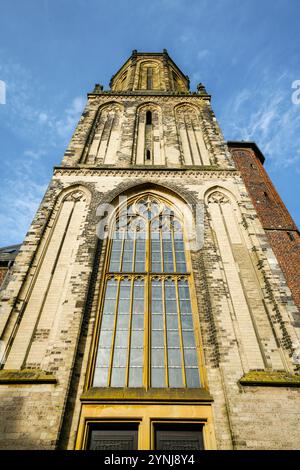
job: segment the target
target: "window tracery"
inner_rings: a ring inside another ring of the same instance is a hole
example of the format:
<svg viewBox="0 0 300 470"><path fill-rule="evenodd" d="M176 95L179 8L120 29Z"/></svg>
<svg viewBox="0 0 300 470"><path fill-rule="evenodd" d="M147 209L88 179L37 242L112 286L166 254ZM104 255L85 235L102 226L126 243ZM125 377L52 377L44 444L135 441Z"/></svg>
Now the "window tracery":
<svg viewBox="0 0 300 470"><path fill-rule="evenodd" d="M166 201L156 195L146 194L135 199L126 206L120 208L113 226L109 245L102 312L93 386L162 388L167 387L200 387L197 347L195 337L190 291L190 274L186 256L182 217L178 210Z"/></svg>

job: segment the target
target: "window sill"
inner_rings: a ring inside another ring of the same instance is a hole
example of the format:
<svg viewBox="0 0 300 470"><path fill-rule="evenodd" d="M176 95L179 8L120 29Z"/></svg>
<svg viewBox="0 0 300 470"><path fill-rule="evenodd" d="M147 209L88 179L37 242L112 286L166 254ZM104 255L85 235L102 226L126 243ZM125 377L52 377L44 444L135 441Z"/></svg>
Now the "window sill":
<svg viewBox="0 0 300 470"><path fill-rule="evenodd" d="M136 402L140 403L153 402L168 402L166 403L175 402L180 403L210 402L214 401L207 390L203 388L195 389L185 389L181 388L177 389L149 389L147 390L143 388L117 388L109 387L105 388L97 387L93 387L84 392L81 397L81 401L86 403L91 402Z"/></svg>
<svg viewBox="0 0 300 470"><path fill-rule="evenodd" d="M273 371L253 370L245 374L239 381L240 384L244 386L261 386L284 387L300 387L300 376L296 375L290 374L284 371Z"/></svg>

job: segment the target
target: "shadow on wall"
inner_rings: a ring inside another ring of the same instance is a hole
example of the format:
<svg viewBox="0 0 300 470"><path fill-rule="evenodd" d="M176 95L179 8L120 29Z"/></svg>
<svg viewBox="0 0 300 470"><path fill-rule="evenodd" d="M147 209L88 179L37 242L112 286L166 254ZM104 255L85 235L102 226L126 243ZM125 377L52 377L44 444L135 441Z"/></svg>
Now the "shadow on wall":
<svg viewBox="0 0 300 470"><path fill-rule="evenodd" d="M57 448L61 450L65 450L69 447L74 447L76 435L71 436L72 425L74 424L76 404L78 405L77 398L80 385L80 380L84 379L85 375L85 371L83 369L83 360L88 334L88 329L90 320L93 301L94 296L97 296L96 286L98 278L99 264L102 248L102 240L98 240L97 246L95 254L94 263L89 285L80 335L78 346L76 354L72 377L70 385L68 397L59 439L58 441Z"/></svg>
<svg viewBox="0 0 300 470"><path fill-rule="evenodd" d="M13 390L14 387L0 386L2 387L7 387L5 391L3 389L0 393L0 417L0 450L42 450L51 448L46 442L41 440L41 428L35 430L35 422L31 423L31 416L35 416L36 423L39 421L35 410L30 409L27 402L25 407L26 397L19 396L22 393L29 394L26 389L29 386L22 386L23 390L19 393ZM37 436L35 440L35 435Z"/></svg>

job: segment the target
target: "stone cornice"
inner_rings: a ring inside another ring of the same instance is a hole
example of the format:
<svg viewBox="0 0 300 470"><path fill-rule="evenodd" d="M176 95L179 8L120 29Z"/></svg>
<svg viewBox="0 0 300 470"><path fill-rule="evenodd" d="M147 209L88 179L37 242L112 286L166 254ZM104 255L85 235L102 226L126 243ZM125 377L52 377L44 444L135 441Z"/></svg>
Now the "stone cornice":
<svg viewBox="0 0 300 470"><path fill-rule="evenodd" d="M54 169L54 176L107 176L130 177L138 177L142 178L151 177L156 177L154 178L165 176L177 178L179 177L188 176L203 178L240 177L240 172L234 169L219 169L215 167L209 167L179 168L171 168L173 169L162 167L142 168L136 167L132 168L126 167L127 168L95 167L84 166L80 167L68 167L56 166Z"/></svg>
<svg viewBox="0 0 300 470"><path fill-rule="evenodd" d="M159 92L151 92L147 91L147 92L136 91L124 92L125 91L119 92L104 91L96 93L88 93L86 97L91 98L103 97L101 98L110 97L108 98L115 97L126 100L131 99L136 100L137 97L141 97L146 99L148 101L154 97L163 98L181 98L185 100L188 99L196 99L210 102L211 98L211 95L205 94L200 94L196 92L185 93L181 93Z"/></svg>

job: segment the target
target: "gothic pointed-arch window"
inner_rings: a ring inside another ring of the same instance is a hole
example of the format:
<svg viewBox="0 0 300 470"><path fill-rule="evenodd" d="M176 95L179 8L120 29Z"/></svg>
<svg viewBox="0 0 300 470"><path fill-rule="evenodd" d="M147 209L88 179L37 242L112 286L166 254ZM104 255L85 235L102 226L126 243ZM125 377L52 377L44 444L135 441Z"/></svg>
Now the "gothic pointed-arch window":
<svg viewBox="0 0 300 470"><path fill-rule="evenodd" d="M106 268L99 328L95 351L93 386L97 387L194 388L200 387L199 362L199 340L196 316L193 312L190 291L192 283L187 251L185 245L182 214L168 201L156 194L146 193L129 201L126 206L120 206L112 223L107 251Z"/></svg>

